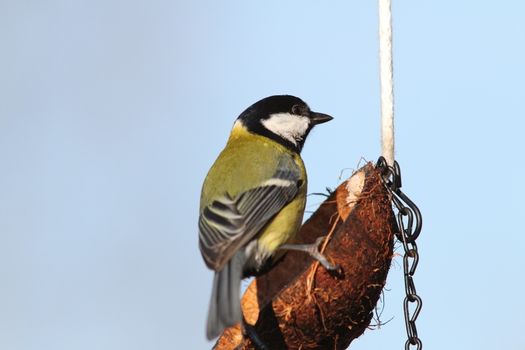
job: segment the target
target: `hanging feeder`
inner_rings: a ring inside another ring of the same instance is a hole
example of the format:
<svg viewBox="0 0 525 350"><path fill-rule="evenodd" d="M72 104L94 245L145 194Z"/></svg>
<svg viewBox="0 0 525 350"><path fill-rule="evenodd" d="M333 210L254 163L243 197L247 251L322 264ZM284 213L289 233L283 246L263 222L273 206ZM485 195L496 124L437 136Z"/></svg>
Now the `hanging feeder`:
<svg viewBox="0 0 525 350"><path fill-rule="evenodd" d="M355 173L335 190L303 226L298 234L302 243L310 243L323 236L327 236L322 251L332 262L340 265L340 271L332 275L305 253L291 251L268 273L254 280L248 288L242 300L242 308L246 323L251 326L267 349L346 349L353 339L361 335L371 322L375 307L385 283L393 252L393 239L397 228L392 209L390 193L383 183L380 170L369 163ZM219 339L214 349L219 350L247 349L262 348L249 336L243 336L239 325L227 329Z"/></svg>

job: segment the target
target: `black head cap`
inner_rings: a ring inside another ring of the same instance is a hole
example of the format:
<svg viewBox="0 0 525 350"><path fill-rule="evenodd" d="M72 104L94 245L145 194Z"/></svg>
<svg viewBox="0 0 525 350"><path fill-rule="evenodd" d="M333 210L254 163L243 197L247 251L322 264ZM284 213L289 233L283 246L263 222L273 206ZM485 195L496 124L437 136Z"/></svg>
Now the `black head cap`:
<svg viewBox="0 0 525 350"><path fill-rule="evenodd" d="M332 120L331 116L324 114L311 111L309 107L304 101L297 97L289 95L276 95L262 99L246 109L238 118L249 131L259 134L274 140L299 153L303 148L306 137L314 126Z"/></svg>

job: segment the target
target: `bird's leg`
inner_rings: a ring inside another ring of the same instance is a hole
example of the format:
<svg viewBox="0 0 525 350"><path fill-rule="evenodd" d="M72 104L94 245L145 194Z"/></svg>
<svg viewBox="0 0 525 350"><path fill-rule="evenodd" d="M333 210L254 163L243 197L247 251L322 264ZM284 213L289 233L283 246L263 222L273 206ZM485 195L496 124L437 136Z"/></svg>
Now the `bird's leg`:
<svg viewBox="0 0 525 350"><path fill-rule="evenodd" d="M326 236L322 236L317 238L315 242L310 244L287 244L281 245L279 249L293 250L300 251L307 253L313 258L319 262L326 270L331 271L335 271L340 269L340 265L331 264L323 254L321 254L318 248L319 244L326 238Z"/></svg>

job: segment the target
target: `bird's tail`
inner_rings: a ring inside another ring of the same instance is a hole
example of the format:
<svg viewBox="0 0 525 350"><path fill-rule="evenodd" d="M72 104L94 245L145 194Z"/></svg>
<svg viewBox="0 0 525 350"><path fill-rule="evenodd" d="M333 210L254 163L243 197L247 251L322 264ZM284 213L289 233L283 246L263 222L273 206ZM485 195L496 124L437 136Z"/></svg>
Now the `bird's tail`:
<svg viewBox="0 0 525 350"><path fill-rule="evenodd" d="M242 273L244 257L244 252L241 250L234 255L221 271L216 272L214 277L212 294L209 307L207 326L207 338L210 340L215 338L221 334L225 328L229 327L241 321L240 290L240 285L242 278Z"/></svg>

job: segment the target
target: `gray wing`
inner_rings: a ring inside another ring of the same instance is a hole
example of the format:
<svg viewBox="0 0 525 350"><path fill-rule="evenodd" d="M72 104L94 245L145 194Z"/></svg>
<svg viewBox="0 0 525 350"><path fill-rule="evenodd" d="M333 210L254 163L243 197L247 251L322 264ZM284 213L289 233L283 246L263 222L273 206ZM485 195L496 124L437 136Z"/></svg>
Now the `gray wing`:
<svg viewBox="0 0 525 350"><path fill-rule="evenodd" d="M300 170L295 166L293 169L279 170L268 180L263 183L258 187L249 190L233 198L226 194L203 209L199 218L199 244L202 255L208 267L216 271L220 270L239 248L243 246L257 234L268 222L274 216L288 203L295 197L300 186Z"/></svg>

